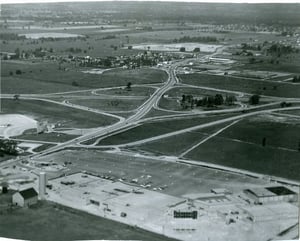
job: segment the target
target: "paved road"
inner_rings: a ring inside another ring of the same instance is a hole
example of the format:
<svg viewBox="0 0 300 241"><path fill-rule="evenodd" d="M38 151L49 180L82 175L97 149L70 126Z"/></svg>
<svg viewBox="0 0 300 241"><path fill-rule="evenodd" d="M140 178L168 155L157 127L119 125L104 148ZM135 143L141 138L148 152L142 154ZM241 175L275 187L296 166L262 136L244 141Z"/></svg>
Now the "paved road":
<svg viewBox="0 0 300 241"><path fill-rule="evenodd" d="M160 88L155 91L146 102L145 102L137 109L136 113L127 119L128 120L123 119L119 121L119 122L105 128L101 127L102 128L96 128L93 133L89 133L77 138L63 143L56 146L43 151L39 153L36 157L58 151L72 145L89 140L94 138L103 136L108 135L113 132L126 128L132 125L137 121L146 115L152 108L158 99L160 99L163 94L164 93L175 84L177 80L175 76L174 69L172 66L167 72L169 76L167 82Z"/></svg>

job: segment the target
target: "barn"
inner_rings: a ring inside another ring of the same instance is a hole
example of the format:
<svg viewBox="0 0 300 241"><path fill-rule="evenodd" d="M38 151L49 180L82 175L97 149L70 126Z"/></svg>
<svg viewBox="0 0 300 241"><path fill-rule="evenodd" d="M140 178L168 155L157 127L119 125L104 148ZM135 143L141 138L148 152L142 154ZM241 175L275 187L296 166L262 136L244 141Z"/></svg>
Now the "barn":
<svg viewBox="0 0 300 241"><path fill-rule="evenodd" d="M24 207L28 207L32 205L37 203L38 199L38 194L35 190L34 188L29 188L22 191L16 192L17 193L13 194L12 201L13 204L19 206Z"/></svg>

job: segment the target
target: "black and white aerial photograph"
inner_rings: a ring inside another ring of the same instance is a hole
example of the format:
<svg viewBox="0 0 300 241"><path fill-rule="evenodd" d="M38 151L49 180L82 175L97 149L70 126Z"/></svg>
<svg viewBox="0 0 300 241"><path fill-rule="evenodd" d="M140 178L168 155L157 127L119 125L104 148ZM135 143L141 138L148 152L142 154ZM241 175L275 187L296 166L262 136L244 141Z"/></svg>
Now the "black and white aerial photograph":
<svg viewBox="0 0 300 241"><path fill-rule="evenodd" d="M256 241L299 240L300 172L300 1L170 0L155 1L65 0L0 0L0 57L1 61L0 98L0 240L67 241L79 240L160 241Z"/></svg>

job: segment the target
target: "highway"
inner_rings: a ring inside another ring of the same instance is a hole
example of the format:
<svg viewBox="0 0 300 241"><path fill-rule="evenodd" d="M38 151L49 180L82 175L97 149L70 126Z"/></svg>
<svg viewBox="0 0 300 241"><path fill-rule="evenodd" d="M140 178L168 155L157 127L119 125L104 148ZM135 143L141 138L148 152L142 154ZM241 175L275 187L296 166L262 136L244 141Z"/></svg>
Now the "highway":
<svg viewBox="0 0 300 241"><path fill-rule="evenodd" d="M93 132L89 132L81 136L66 142L60 143L53 147L27 157L37 157L56 152L71 146L81 146L85 148L94 148L94 146L82 145L78 145L79 144L89 140L97 138L98 139L104 138L114 133L134 127L134 126L148 121L159 120L174 118L181 118L184 116L191 116L205 114L238 113L247 110L247 113L242 113L239 115L199 125L165 134L122 145L116 145L115 147L138 145L152 141L168 137L203 128L228 122L238 121L243 118L259 114L285 110L293 110L300 109L300 106L285 108L278 108L280 102L287 98L281 98L271 97L274 102L263 105L251 107L241 106L238 108L232 109L205 111L196 111L193 113L179 112L172 115L144 118L152 108L158 108L158 103L164 93L173 88L179 84L176 74L176 68L181 65L185 64L192 59L184 59L179 61L175 61L166 68L162 69L168 73L168 79L162 86L152 87L156 89L152 95L139 107L135 110L135 114L126 119L117 115L75 104L65 101L61 102L48 99L44 97L59 97L59 96L67 98L77 93L91 92L94 96L102 96L97 91L108 89L113 89L116 87L110 88L96 89L76 91L53 93L43 95L35 94L26 94L19 97L22 99L29 99L46 101L57 104L105 115L118 119L118 122L109 126L103 127L95 128ZM235 91L230 91L198 86L191 86L180 84L180 86L193 87L236 94L243 97L246 93ZM208 58L220 53L224 48L218 48L216 52L202 57L203 58ZM3 93L2 98L13 98L13 95ZM289 101L300 102L300 99L290 98ZM78 98L89 98L89 96L80 96L79 94ZM5 162L0 164L5 166Z"/></svg>
<svg viewBox="0 0 300 241"><path fill-rule="evenodd" d="M88 133L82 136L60 144L54 147L50 148L32 156L36 157L44 155L61 150L69 146L76 145L74 144L82 142L98 137L105 136L122 129L127 128L134 124L148 113L165 92L171 88L178 81L176 77L175 71L175 67L171 67L168 71L166 70L168 74L168 79L166 83L162 87L157 89L150 97L147 101L146 101L137 109L136 113L127 119L121 119L119 116L119 122L116 123L110 126L97 128L95 130L93 133ZM73 107L81 108L80 107L72 104L72 108ZM111 115L113 114L108 114Z"/></svg>

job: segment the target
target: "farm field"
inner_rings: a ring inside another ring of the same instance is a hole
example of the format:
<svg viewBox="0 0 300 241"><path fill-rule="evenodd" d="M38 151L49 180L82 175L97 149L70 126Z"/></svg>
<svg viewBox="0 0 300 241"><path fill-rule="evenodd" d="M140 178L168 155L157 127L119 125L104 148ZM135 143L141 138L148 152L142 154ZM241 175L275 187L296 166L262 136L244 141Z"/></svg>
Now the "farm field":
<svg viewBox="0 0 300 241"><path fill-rule="evenodd" d="M229 44L237 44L247 42L251 39L256 39L259 41L272 41L275 39L279 41L285 37L270 33L269 34L252 32L238 32L230 31L226 33L205 32L201 30L201 26L192 25L185 28L187 29L174 29L167 29L155 30L150 32L136 33L131 33L127 34L134 43L139 41L139 43L149 41L149 42L153 41L157 41L167 43L169 43L175 39L178 39L185 36L196 37L216 37L220 43L225 42ZM194 29L188 29L189 27ZM178 26L175 27L179 28Z"/></svg>
<svg viewBox="0 0 300 241"><path fill-rule="evenodd" d="M84 35L89 38L72 38L56 39L53 41L38 39L25 39L21 41L15 40L10 40L4 44L1 40L0 43L0 48L5 50L9 52L13 52L16 50L16 46L23 50L33 50L40 47L44 48L48 50L52 48L53 50L52 55L64 55L68 54L84 56L86 55L94 57L104 56L116 56L128 54L134 54L138 52L135 50L129 50L121 48L127 41L126 35L127 37L128 32L132 32L131 30L117 29L107 29L99 30L95 29L79 28L80 29L61 30L54 31L58 33L77 35ZM40 33L42 30L21 30L7 30L10 32L20 34L31 34ZM81 52L77 53L73 53L69 51L71 45L74 49L81 49ZM113 48L115 45L117 49ZM42 32L47 32L46 30Z"/></svg>
<svg viewBox="0 0 300 241"><path fill-rule="evenodd" d="M243 142L252 143L257 145L261 145L263 138L266 138L266 146L275 148L286 149L296 151L298 150L298 145L300 129L300 119L298 118L284 117L267 114L244 119L237 123L233 126L227 129L218 136L231 139L236 139Z"/></svg>
<svg viewBox="0 0 300 241"><path fill-rule="evenodd" d="M91 128L95 127L108 125L113 123L117 121L117 119L99 114L94 113L82 110L75 109L57 104L35 100L21 100L17 101L10 99L1 99L2 109L3 113L12 114L17 113L27 115L33 118L38 121L48 121L49 124L54 124L58 127L73 128Z"/></svg>
<svg viewBox="0 0 300 241"><path fill-rule="evenodd" d="M0 233L1 237L32 240L65 240L98 239L96 240L109 239L123 239L168 241L175 240L157 234L116 222L80 211L49 202L39 202L39 203L27 209L17 209L6 213L2 213L0 221L1 228Z"/></svg>
<svg viewBox="0 0 300 241"><path fill-rule="evenodd" d="M227 117L234 116L234 114L227 114L223 115L195 117L181 118L169 120L152 122L146 123L128 130L108 137L100 141L97 145L115 145L128 143L148 138L179 130L182 129L198 125L210 122L211 121L222 119Z"/></svg>
<svg viewBox="0 0 300 241"><path fill-rule="evenodd" d="M289 55L281 58L279 62L279 64L273 64L269 62L271 61L264 61L264 63L257 63L251 64L247 62L245 64L243 67L244 68L255 70L259 70L276 71L291 73L299 74L300 72L300 59L299 54L291 54Z"/></svg>
<svg viewBox="0 0 300 241"><path fill-rule="evenodd" d="M265 81L244 79L225 76L212 75L204 74L187 74L185 75L179 75L180 80L184 83L198 86L202 86L215 88L229 90L238 91L255 94L265 95L269 96L288 97L300 97L300 85L295 85L288 83L282 83Z"/></svg>
<svg viewBox="0 0 300 241"><path fill-rule="evenodd" d="M287 123L282 118L279 123L274 116L272 120L260 117L254 117L249 120L244 120L229 128L217 136L209 140L190 152L185 157L195 160L199 160L231 167L238 168L268 175L273 175L296 180L300 180L299 171L299 163L300 153L298 150L299 134L299 121L295 123L292 119ZM262 145L263 138L266 138L265 146ZM218 146L218 155L214 152Z"/></svg>
<svg viewBox="0 0 300 241"><path fill-rule="evenodd" d="M262 147L261 145L257 145L224 138L214 137L185 156L190 159L204 161L210 163L222 165L224 166L237 168L267 175L271 175L285 178L300 181L299 170L299 161L300 156L299 152L285 150L269 147ZM216 156L216 147L218 147L218 156Z"/></svg>
<svg viewBox="0 0 300 241"><path fill-rule="evenodd" d="M83 37L85 36L81 35L66 33L60 33L52 32L48 32L46 33L32 33L20 34L20 36L25 36L27 38L32 39L49 38L71 38Z"/></svg>
<svg viewBox="0 0 300 241"><path fill-rule="evenodd" d="M105 72L101 75L83 73L73 66L67 65L67 70L58 70L59 66L52 62L44 61L37 63L26 61L21 65L19 63L4 61L2 64L1 74L2 80L2 93L42 93L61 92L79 90L105 87L126 86L129 81L133 84L138 84L161 83L167 80L167 75L164 71L148 68L143 68L136 70L130 70L116 69ZM23 74L15 74L16 70L21 70ZM35 85L35 89L31 87Z"/></svg>
<svg viewBox="0 0 300 241"><path fill-rule="evenodd" d="M145 50L162 51L175 52L179 52L181 47L184 47L186 52L191 52L196 48L200 48L201 53L202 52L206 52L210 53L211 52L215 52L217 48L221 47L221 45L209 44L192 43L188 43L164 44L156 44L148 43L150 44L133 45L132 48L138 50Z"/></svg>

